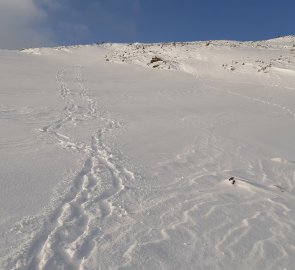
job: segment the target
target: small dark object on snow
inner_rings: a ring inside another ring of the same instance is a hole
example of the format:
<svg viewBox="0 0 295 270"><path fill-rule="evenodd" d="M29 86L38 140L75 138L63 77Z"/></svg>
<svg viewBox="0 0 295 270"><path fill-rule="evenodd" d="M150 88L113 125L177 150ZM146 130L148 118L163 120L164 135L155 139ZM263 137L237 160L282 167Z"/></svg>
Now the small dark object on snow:
<svg viewBox="0 0 295 270"><path fill-rule="evenodd" d="M164 61L162 59L156 56L152 58L150 62L151 63L157 62L160 61Z"/></svg>
<svg viewBox="0 0 295 270"><path fill-rule="evenodd" d="M236 181L234 178L235 177L231 177L230 176L229 181L232 181L233 186L234 185Z"/></svg>

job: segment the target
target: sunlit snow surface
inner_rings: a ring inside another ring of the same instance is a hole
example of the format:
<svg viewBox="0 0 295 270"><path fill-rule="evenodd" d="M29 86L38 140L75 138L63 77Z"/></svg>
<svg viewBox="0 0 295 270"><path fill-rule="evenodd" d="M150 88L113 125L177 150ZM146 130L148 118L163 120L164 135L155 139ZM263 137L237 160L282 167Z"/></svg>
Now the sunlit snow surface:
<svg viewBox="0 0 295 270"><path fill-rule="evenodd" d="M268 41L248 42L220 41L159 44L101 44L85 46L32 49L20 51L0 51L0 269L215 269L295 269L295 37L291 36ZM234 185L227 180L233 176L236 181Z"/></svg>

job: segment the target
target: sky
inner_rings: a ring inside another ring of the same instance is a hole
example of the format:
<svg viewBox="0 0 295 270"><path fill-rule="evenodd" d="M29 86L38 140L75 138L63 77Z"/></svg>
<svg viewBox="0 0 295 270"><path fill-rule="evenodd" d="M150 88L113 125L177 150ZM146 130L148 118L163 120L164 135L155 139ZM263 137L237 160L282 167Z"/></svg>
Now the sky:
<svg viewBox="0 0 295 270"><path fill-rule="evenodd" d="M242 40L259 40L273 38L278 36L295 34L295 0L290 0L0 0L0 49L15 49L32 47L80 44L89 44L97 42L156 42L213 40L219 39Z"/></svg>

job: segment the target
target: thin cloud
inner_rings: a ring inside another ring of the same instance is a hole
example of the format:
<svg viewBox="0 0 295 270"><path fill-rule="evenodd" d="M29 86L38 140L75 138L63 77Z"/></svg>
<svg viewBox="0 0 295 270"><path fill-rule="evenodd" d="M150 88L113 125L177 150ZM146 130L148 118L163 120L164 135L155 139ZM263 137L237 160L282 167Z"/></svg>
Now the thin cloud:
<svg viewBox="0 0 295 270"><path fill-rule="evenodd" d="M48 45L52 42L54 35L49 28L45 26L41 29L39 25L43 25L47 18L46 14L43 10L39 9L35 3L31 0L0 0L0 48L11 49L15 49L23 47Z"/></svg>
<svg viewBox="0 0 295 270"><path fill-rule="evenodd" d="M87 1L73 0L0 0L0 48L15 49L26 47L33 47L97 42L100 41L126 41L135 37L137 32L136 17L139 13L140 7L140 0L91 0Z"/></svg>

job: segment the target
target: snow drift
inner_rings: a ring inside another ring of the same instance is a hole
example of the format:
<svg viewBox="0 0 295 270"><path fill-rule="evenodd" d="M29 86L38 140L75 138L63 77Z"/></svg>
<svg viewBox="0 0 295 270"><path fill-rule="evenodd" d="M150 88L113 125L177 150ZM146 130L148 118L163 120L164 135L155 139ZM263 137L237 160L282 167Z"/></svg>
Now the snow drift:
<svg viewBox="0 0 295 270"><path fill-rule="evenodd" d="M146 44L99 44L84 46L28 49L21 51L0 51L0 182L1 186L0 197L0 269L292 269L295 263L295 190L295 38L291 36L267 41L251 42L222 41ZM233 184L227 180L231 177L237 181Z"/></svg>

